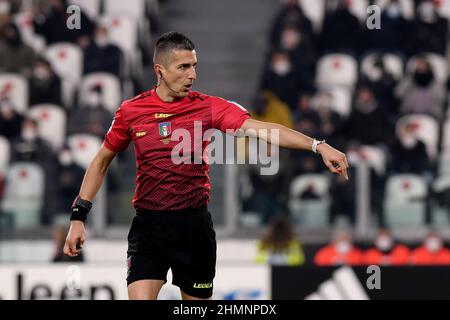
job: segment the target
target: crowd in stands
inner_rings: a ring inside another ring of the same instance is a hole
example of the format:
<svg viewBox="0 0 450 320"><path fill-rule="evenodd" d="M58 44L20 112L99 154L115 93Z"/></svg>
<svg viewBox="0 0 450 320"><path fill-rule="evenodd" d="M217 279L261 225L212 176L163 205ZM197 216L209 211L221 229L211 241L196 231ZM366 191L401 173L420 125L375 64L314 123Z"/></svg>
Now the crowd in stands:
<svg viewBox="0 0 450 320"><path fill-rule="evenodd" d="M450 118L448 110L448 46L450 10L447 1L413 0L356 0L352 1L340 0L318 1L282 0L278 12L274 17L267 40L269 48L258 91L253 102L252 114L257 119L278 123L297 130L317 139L324 139L347 154L351 166L349 183L325 173L326 169L319 156L309 152L280 150L280 174L270 177L253 174L250 167L241 185L250 192L243 193L243 212L251 214L257 213L262 223L268 223L270 217L281 213L290 214L299 223L307 224L307 211L327 212L325 219L311 223L330 225L342 218L353 225L356 216L355 199L358 190L356 175L360 164L364 163L369 169L370 209L375 227L388 227L401 224L418 225L437 224L436 208L441 208L441 217L448 220L449 201L443 196L449 193ZM368 28L366 8L370 5L378 5L380 29Z"/></svg>

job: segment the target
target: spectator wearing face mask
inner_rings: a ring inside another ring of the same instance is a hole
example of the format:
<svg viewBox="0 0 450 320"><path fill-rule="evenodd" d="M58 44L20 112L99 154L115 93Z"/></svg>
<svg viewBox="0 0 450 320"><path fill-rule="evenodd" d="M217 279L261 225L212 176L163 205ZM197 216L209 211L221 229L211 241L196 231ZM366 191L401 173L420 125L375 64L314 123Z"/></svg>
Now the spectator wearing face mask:
<svg viewBox="0 0 450 320"><path fill-rule="evenodd" d="M33 68L32 74L29 80L29 105L32 106L36 104L48 103L58 105L62 105L61 92L61 80L52 69L51 65L48 61L43 58L38 58Z"/></svg>
<svg viewBox="0 0 450 320"><path fill-rule="evenodd" d="M33 23L35 33L42 35L45 39L48 45L49 45L59 42L68 42L75 43L84 48L88 42L88 38L92 33L94 26L89 17L81 9L79 19L81 23L80 28L71 29L67 28L67 23L70 16L67 12L68 5L70 5L67 0L48 0L49 10L39 10L43 8L38 8L33 12L34 16Z"/></svg>
<svg viewBox="0 0 450 320"><path fill-rule="evenodd" d="M370 248L364 252L362 259L363 264L370 265L408 265L410 258L410 251L408 247L402 244L396 243L395 240L389 230L385 229L379 230L374 242L374 247Z"/></svg>
<svg viewBox="0 0 450 320"><path fill-rule="evenodd" d="M105 135L111 124L111 113L103 107L103 88L99 85L94 85L91 89L80 106L77 108L70 114L67 129L68 135L83 133L91 134L101 138Z"/></svg>
<svg viewBox="0 0 450 320"><path fill-rule="evenodd" d="M422 246L419 247L412 251L411 258L411 265L450 265L450 250L444 246L444 242L441 236L437 232L431 231L427 236Z"/></svg>
<svg viewBox="0 0 450 320"><path fill-rule="evenodd" d="M410 123L401 129L399 136L392 147L392 155L393 157L392 168L395 172L402 173L408 173L421 174L432 171L432 164L427 152L425 144L416 134L417 128L417 124L413 123Z"/></svg>
<svg viewBox="0 0 450 320"><path fill-rule="evenodd" d="M320 249L315 255L314 260L315 265L320 266L352 265L360 265L362 262L362 251L354 246L352 238L350 234L346 232L339 232L333 239L331 243Z"/></svg>
<svg viewBox="0 0 450 320"><path fill-rule="evenodd" d="M299 92L311 91L312 85L311 81L305 74L301 74L295 67L290 58L288 53L277 50L272 53L270 60L269 66L264 75L260 87L262 89L270 90L271 91L284 102L289 105L289 107L292 111L296 109L297 100Z"/></svg>
<svg viewBox="0 0 450 320"><path fill-rule="evenodd" d="M22 40L18 27L12 23L8 23L3 26L0 31L0 72L20 73L26 77L30 75L35 59L35 54L32 48L25 44Z"/></svg>
<svg viewBox="0 0 450 320"><path fill-rule="evenodd" d="M77 194L79 190L79 186L83 179L84 173L84 169L75 163L73 159L73 155L71 150L68 146L64 146L61 150L58 155L58 187L57 189L59 194L58 199L58 212L70 214L67 211L68 204L70 204L73 200L73 194Z"/></svg>
<svg viewBox="0 0 450 320"><path fill-rule="evenodd" d="M416 15L411 27L411 35L409 43L409 53L412 55L420 53L429 52L445 55L447 50L448 30L448 21L439 15L434 1L421 1L417 7L416 11Z"/></svg>
<svg viewBox="0 0 450 320"><path fill-rule="evenodd" d="M445 90L444 85L436 81L433 70L429 62L423 57L419 57L416 62L416 65L413 74L408 75L397 87L395 93L401 101L400 112L401 115L410 114L424 114L432 116L437 119L440 120L443 114L443 106L445 98Z"/></svg>
<svg viewBox="0 0 450 320"><path fill-rule="evenodd" d="M410 36L410 32L412 23L409 20L405 19L401 1L391 0L387 6L383 10L381 14L380 24L382 27L376 31L365 28L363 28L364 38L367 42L366 50L375 49L375 50L397 52L395 51L403 52L407 49Z"/></svg>
<svg viewBox="0 0 450 320"><path fill-rule="evenodd" d="M95 30L93 41L84 49L84 74L95 72L105 72L113 74L119 77L121 69L122 55L121 50L115 45L111 44L108 38L108 32L105 26L98 26Z"/></svg>
<svg viewBox="0 0 450 320"><path fill-rule="evenodd" d="M50 223L52 218L56 211L57 198L54 196L57 192L56 188L57 164L57 160L49 143L39 137L38 124L34 119L27 118L22 122L21 134L20 138L13 140L11 144L11 162L34 162L43 168L45 179L45 210L42 211L41 220L42 223L46 224Z"/></svg>
<svg viewBox="0 0 450 320"><path fill-rule="evenodd" d="M348 139L358 144L373 145L384 143L388 144L393 131L392 126L389 121L389 116L384 107L380 105L369 86L363 85L356 90L356 98L351 113L347 122L343 128L343 130Z"/></svg>
<svg viewBox="0 0 450 320"><path fill-rule="evenodd" d="M10 141L20 136L21 128L23 120L23 116L16 112L11 102L7 97L2 97L4 98L0 98L0 136L4 136Z"/></svg>

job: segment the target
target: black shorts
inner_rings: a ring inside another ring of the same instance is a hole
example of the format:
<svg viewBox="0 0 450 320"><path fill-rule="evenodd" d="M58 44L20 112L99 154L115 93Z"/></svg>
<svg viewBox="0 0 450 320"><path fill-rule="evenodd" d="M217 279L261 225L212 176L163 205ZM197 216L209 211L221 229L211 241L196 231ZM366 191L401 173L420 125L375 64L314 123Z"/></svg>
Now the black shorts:
<svg viewBox="0 0 450 320"><path fill-rule="evenodd" d="M185 293L192 296L202 298L208 298L212 296L216 262L216 241L211 216L206 207L183 210L173 212L160 212L138 211L133 220L128 236L128 249L127 254L128 269L127 284L144 279L157 279L166 281L167 271L171 268L173 276L172 284L178 286Z"/></svg>

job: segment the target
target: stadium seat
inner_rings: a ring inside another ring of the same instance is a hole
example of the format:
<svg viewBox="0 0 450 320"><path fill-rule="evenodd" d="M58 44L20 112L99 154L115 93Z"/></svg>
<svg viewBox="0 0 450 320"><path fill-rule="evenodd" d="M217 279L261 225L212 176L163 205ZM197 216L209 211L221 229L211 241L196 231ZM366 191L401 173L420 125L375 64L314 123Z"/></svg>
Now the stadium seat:
<svg viewBox="0 0 450 320"><path fill-rule="evenodd" d="M66 125L67 117L65 111L59 106L51 104L40 104L31 106L28 115L37 121L39 125L39 134L41 138L48 141L56 152L63 146L65 140L66 130Z"/></svg>
<svg viewBox="0 0 450 320"><path fill-rule="evenodd" d="M386 195L384 203L384 210L385 222L389 227L400 226L420 226L425 223L426 209L427 205L426 200L428 196L428 187L424 178L418 175L410 174L397 174L389 177L386 183Z"/></svg>
<svg viewBox="0 0 450 320"><path fill-rule="evenodd" d="M78 98L81 105L85 104L84 97L88 96L87 94L93 86L101 86L102 90L102 105L108 110L113 113L116 111L121 101L121 90L120 83L119 79L115 76L108 73L99 72L97 73L91 73L87 75L83 78L79 89Z"/></svg>
<svg viewBox="0 0 450 320"><path fill-rule="evenodd" d="M437 81L443 84L447 83L448 74L448 70L446 58L436 53L427 53L423 55L429 62L433 70L433 72ZM412 74L414 72L416 64L417 56L414 56L409 59L406 66L408 74Z"/></svg>
<svg viewBox="0 0 450 320"><path fill-rule="evenodd" d="M10 161L10 145L8 140L6 137L0 136L0 175L2 175L5 173Z"/></svg>
<svg viewBox="0 0 450 320"><path fill-rule="evenodd" d="M44 186L45 178L43 170L39 165L30 162L18 162L10 165L6 178L5 195L2 204L2 210L12 218L13 227L22 228L35 227L39 226L40 220L40 213L43 205L44 193Z"/></svg>
<svg viewBox="0 0 450 320"><path fill-rule="evenodd" d="M450 0L436 0L438 1L433 1L437 9L437 12L444 18L448 20L450 19Z"/></svg>
<svg viewBox="0 0 450 320"><path fill-rule="evenodd" d="M448 117L445 121L443 125L442 142L442 150L445 152L450 152L450 117Z"/></svg>
<svg viewBox="0 0 450 320"><path fill-rule="evenodd" d="M324 16L325 8L325 0L317 0L313 1L307 0L299 0L299 4L304 13L306 17L310 19L310 20L313 25L315 32L320 32L322 28L322 25Z"/></svg>
<svg viewBox="0 0 450 320"><path fill-rule="evenodd" d="M332 101L331 107L334 111L338 113L343 117L348 117L351 112L351 104L352 94L349 89L337 87L332 87L334 88L330 88L322 90L330 94Z"/></svg>
<svg viewBox="0 0 450 320"><path fill-rule="evenodd" d="M57 43L48 47L45 54L47 58L51 63L54 70L62 80L62 87L64 103L69 106L72 104L74 91L81 79L83 67L83 53L79 47L70 43Z"/></svg>
<svg viewBox="0 0 450 320"><path fill-rule="evenodd" d="M444 150L439 154L438 163L438 175L441 176L450 176L450 149L446 150Z"/></svg>
<svg viewBox="0 0 450 320"><path fill-rule="evenodd" d="M290 193L289 208L294 219L302 225L309 226L325 226L328 224L330 200L329 197L329 191L330 183L329 176L321 174L304 174L293 179L290 188ZM319 197L316 199L302 199L301 195L306 191L313 193Z"/></svg>
<svg viewBox="0 0 450 320"><path fill-rule="evenodd" d="M87 16L91 19L95 19L99 17L101 0L70 0L70 3L76 5L80 6L80 7Z"/></svg>
<svg viewBox="0 0 450 320"><path fill-rule="evenodd" d="M404 18L409 20L413 19L415 15L414 0L398 0L398 2L400 6L401 13L402 13ZM382 10L392 1L390 0L375 0L375 5L379 6Z"/></svg>
<svg viewBox="0 0 450 320"><path fill-rule="evenodd" d="M12 106L17 112L22 114L25 113L28 107L29 92L28 83L25 77L19 74L11 73L0 73L0 99L7 99L11 102Z"/></svg>
<svg viewBox="0 0 450 320"><path fill-rule="evenodd" d="M348 152L348 160L351 165L355 165L359 163L364 162L380 176L385 175L386 171L386 154L384 150L378 147L374 146L366 145L361 145L357 150L353 150Z"/></svg>
<svg viewBox="0 0 450 320"><path fill-rule="evenodd" d="M39 35L34 32L33 19L30 13L26 12L20 12L13 17L14 23L16 24L20 31L23 41L28 45L37 53L41 53L45 50L46 44L45 38Z"/></svg>
<svg viewBox="0 0 450 320"><path fill-rule="evenodd" d="M116 14L120 13L132 17L135 21L139 21L144 19L146 11L146 5L145 0L135 0L131 1L115 0L105 0L104 5L104 11L106 15L112 14Z"/></svg>
<svg viewBox="0 0 450 320"><path fill-rule="evenodd" d="M401 129L405 127L408 124L414 124L416 127L416 134L418 138L422 140L425 144L429 155L431 159L435 159L437 155L439 134L439 127L437 121L431 117L426 115L407 115L398 119L396 125L396 134L399 139L401 139L400 135Z"/></svg>
<svg viewBox="0 0 450 320"><path fill-rule="evenodd" d="M364 24L367 19L367 9L369 5L369 1L367 0L351 0L353 1L348 1L349 7L349 11L362 22L363 22Z"/></svg>
<svg viewBox="0 0 450 320"><path fill-rule="evenodd" d="M357 62L352 56L345 54L327 54L319 59L316 78L317 85L321 88L342 87L346 89L352 89L357 79Z"/></svg>
<svg viewBox="0 0 450 320"><path fill-rule="evenodd" d="M393 54L389 53L387 54L382 54L382 60L387 71L389 71L394 78L394 79L399 80L403 77L404 69L402 58L400 56ZM372 53L367 55L362 59L361 64L361 74L363 75L372 81L378 80L381 75L378 70L375 66L376 60L380 54L376 53Z"/></svg>
<svg viewBox="0 0 450 320"><path fill-rule="evenodd" d="M137 47L138 39L137 25L136 21L129 17L119 13L117 13L101 17L102 24L108 29L108 32L110 41L121 49L125 56L125 72L128 74L135 68L140 58L140 52Z"/></svg>
<svg viewBox="0 0 450 320"><path fill-rule="evenodd" d="M67 138L68 144L74 157L74 162L86 169L91 161L99 150L101 146L102 142L98 137L92 135L86 134L75 134L71 135Z"/></svg>

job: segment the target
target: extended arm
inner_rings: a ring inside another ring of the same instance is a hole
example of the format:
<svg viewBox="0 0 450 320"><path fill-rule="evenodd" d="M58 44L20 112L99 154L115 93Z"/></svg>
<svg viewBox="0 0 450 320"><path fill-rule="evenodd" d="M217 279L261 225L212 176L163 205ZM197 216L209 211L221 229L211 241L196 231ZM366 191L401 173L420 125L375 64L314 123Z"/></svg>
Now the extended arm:
<svg viewBox="0 0 450 320"><path fill-rule="evenodd" d="M272 141L276 143L280 146L285 148L301 150L307 150L311 151L312 149L314 139L294 130L278 124L254 120L255 119L248 119L242 124L241 128L246 134L263 139L272 144L271 138L272 138L271 130L278 130L278 141ZM317 147L317 151L322 157L325 164L331 172L341 175L348 180L348 175L347 170L349 166L345 154L337 150L324 142Z"/></svg>

